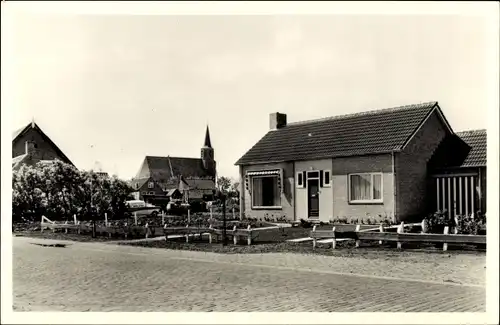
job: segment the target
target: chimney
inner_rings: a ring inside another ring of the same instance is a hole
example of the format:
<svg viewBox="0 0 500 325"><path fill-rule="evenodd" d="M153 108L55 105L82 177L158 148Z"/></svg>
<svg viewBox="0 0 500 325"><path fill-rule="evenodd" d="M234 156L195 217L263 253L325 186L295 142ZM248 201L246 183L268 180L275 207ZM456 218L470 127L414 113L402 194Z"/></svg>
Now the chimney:
<svg viewBox="0 0 500 325"><path fill-rule="evenodd" d="M275 113L271 113L270 116L270 129L272 130L276 130L286 126L287 122L287 118L286 114L282 114L282 113L277 112Z"/></svg>
<svg viewBox="0 0 500 325"><path fill-rule="evenodd" d="M35 153L35 143L31 141L26 141L25 144L25 152L27 155L31 155Z"/></svg>

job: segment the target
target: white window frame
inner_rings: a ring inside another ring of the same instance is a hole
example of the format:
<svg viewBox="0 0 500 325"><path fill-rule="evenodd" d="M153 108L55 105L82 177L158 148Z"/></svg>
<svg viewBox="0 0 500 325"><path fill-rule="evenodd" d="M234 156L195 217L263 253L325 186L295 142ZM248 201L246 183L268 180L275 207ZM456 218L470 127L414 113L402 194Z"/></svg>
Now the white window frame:
<svg viewBox="0 0 500 325"><path fill-rule="evenodd" d="M365 172L361 173L355 173L349 174L347 175L348 179L348 193L349 203L358 204L362 204L383 203L383 173L381 172ZM370 175L370 181L372 190L371 191L371 195L373 199L373 194L374 190L373 185L373 176L378 174L381 178L381 186L380 190L381 194L381 198L379 199L361 200L352 200L351 197L351 176L355 176L358 175Z"/></svg>
<svg viewBox="0 0 500 325"><path fill-rule="evenodd" d="M279 199L280 205L278 206L258 206L254 205L254 199L253 195L255 195L254 186L254 182L252 181L256 178L263 178L274 177L278 179L282 176L279 174L274 174L272 175L255 175L249 176L250 180L249 178L251 189L251 203L252 209L282 209L281 200L282 200L281 195L281 191L279 194Z"/></svg>
<svg viewBox="0 0 500 325"><path fill-rule="evenodd" d="M297 176L296 185L297 188L305 188L305 183L303 175L303 172L301 171L296 173ZM299 184L299 176L302 182L302 184Z"/></svg>
<svg viewBox="0 0 500 325"><path fill-rule="evenodd" d="M332 179L331 171L329 170L323 170L323 187L331 187L331 183ZM329 176L327 179L326 174L327 172L329 175ZM326 180L328 180L328 184L327 185Z"/></svg>
<svg viewBox="0 0 500 325"><path fill-rule="evenodd" d="M154 188L154 182L148 182L148 188L150 189Z"/></svg>

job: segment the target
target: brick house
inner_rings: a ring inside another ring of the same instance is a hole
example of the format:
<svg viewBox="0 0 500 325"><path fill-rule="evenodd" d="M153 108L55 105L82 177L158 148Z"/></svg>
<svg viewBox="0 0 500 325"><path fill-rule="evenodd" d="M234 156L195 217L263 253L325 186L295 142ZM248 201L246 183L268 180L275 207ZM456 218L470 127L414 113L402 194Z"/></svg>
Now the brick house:
<svg viewBox="0 0 500 325"><path fill-rule="evenodd" d="M55 143L43 132L39 125L32 121L31 123L13 133L12 148L12 166L13 170L19 169L23 164L30 165L34 165L40 161L48 161L58 159L69 164L74 165Z"/></svg>
<svg viewBox="0 0 500 325"><path fill-rule="evenodd" d="M272 216L284 216L290 220L306 219L324 221L337 218L370 218L374 220L386 218L398 221L417 219L436 208L436 202L429 201L430 185L436 186L430 179L439 168L431 169L427 167L435 153L444 151L450 139L461 135L454 133L437 102L426 103L340 116L311 121L287 123L286 114L274 113L270 114L270 131L235 163L239 166L240 182L244 185L240 194L240 213L255 217ZM449 166L436 164L449 172Z"/></svg>
<svg viewBox="0 0 500 325"><path fill-rule="evenodd" d="M204 145L201 149L201 158L195 158L146 156L136 176L131 182L132 187L139 191L138 199L143 199L147 201L168 201L172 195L176 196L180 193L191 201L195 200L209 200L213 197L216 187L216 162L214 158L214 150L211 143L209 129L207 125Z"/></svg>

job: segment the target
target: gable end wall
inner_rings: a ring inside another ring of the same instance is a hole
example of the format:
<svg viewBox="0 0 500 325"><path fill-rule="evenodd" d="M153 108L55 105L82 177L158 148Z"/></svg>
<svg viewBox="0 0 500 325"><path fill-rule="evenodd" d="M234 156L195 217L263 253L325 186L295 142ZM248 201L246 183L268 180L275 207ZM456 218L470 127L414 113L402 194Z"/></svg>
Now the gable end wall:
<svg viewBox="0 0 500 325"><path fill-rule="evenodd" d="M401 152L395 154L396 192L396 217L398 221L408 221L419 220L426 215L428 207L427 195L429 183L427 172L427 163L441 142L449 132L445 125L438 115L437 111L434 111L424 124Z"/></svg>

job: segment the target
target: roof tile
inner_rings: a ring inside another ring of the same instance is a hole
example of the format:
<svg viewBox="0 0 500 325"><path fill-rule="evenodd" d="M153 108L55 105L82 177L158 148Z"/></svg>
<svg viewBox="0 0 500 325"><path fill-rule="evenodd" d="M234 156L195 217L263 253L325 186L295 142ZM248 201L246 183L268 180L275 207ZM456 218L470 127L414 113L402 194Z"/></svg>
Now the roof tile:
<svg viewBox="0 0 500 325"><path fill-rule="evenodd" d="M272 162L317 159L390 152L394 150L399 150L437 104L437 102L427 102L429 103L416 104L393 108L339 116L310 121L291 123L284 127L277 130L270 131L236 162L237 165Z"/></svg>

